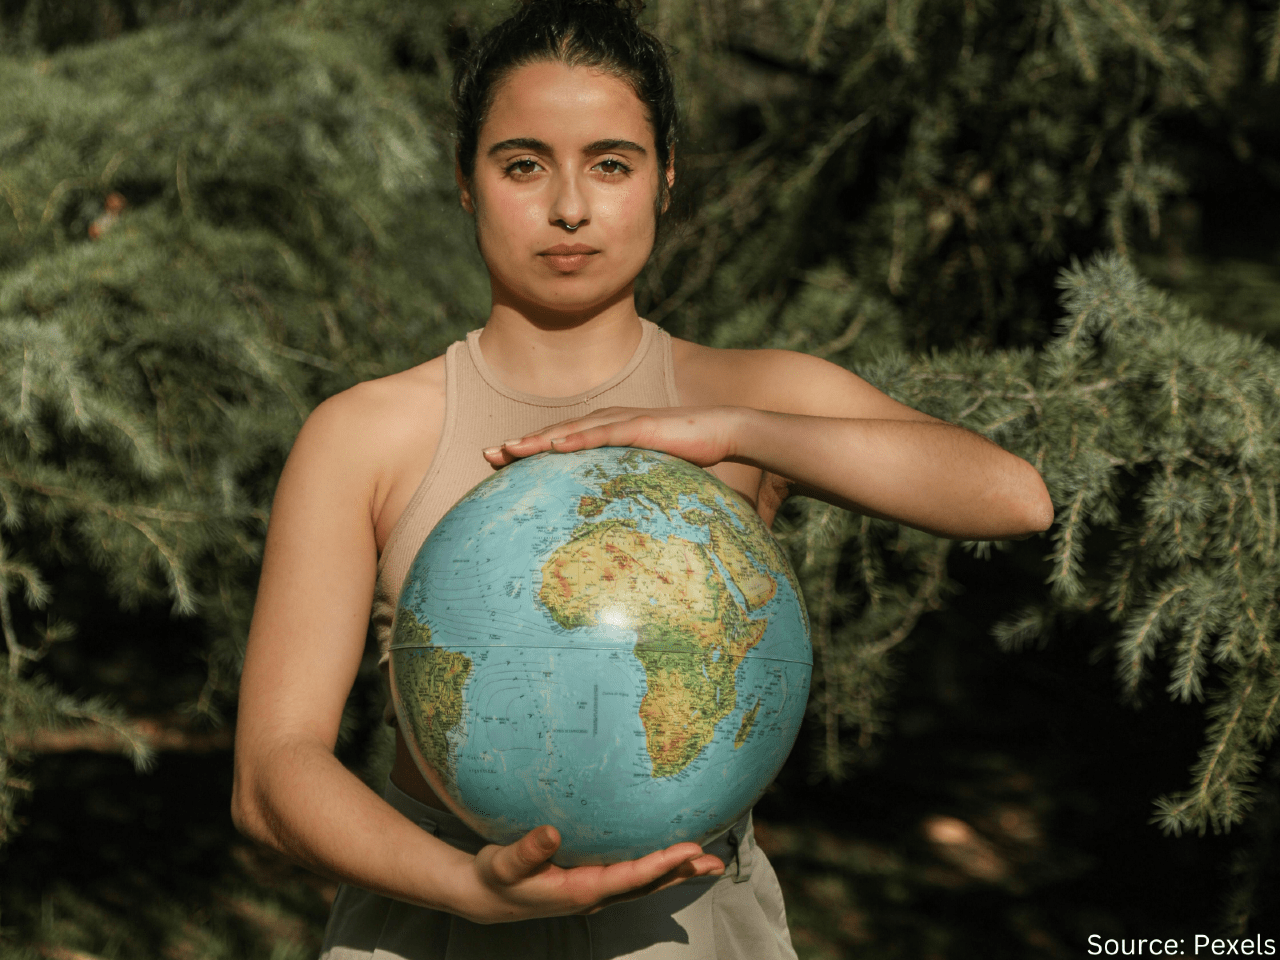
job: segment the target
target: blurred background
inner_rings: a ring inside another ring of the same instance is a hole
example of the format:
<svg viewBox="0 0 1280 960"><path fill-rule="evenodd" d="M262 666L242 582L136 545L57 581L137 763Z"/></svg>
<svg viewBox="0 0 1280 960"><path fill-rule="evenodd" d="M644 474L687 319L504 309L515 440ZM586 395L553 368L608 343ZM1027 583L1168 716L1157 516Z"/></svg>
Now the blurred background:
<svg viewBox="0 0 1280 960"><path fill-rule="evenodd" d="M640 286L640 310L675 335L718 346L788 347L842 363L904 401L983 433L1040 467L1059 512L1050 534L1012 545L955 544L804 501L789 504L777 528L797 564L814 624L816 679L802 740L757 810L759 836L782 880L801 958L1080 957L1097 937L1280 936L1280 666L1280 514L1280 10L1274 0L650 0L643 19L671 45L684 106L674 210ZM508 5L471 0L0 0L0 617L8 668L0 672L0 958L300 958L316 954L333 886L238 837L228 815L236 681L274 482L301 420L326 395L433 357L487 316L488 284L454 189L448 89L455 62ZM339 754L373 784L390 762L372 656L349 702Z"/></svg>

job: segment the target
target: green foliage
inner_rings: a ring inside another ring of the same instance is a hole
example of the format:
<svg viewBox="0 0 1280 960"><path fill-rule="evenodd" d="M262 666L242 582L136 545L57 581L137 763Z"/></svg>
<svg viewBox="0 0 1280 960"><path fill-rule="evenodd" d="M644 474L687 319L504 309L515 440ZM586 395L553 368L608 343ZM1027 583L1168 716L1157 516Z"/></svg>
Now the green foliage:
<svg viewBox="0 0 1280 960"><path fill-rule="evenodd" d="M1035 3L928 3L891 0L781 2L769 0L742 12L716 2L665 2L659 9L682 50L698 47L698 55L679 58L701 140L683 172L697 211L658 259L649 289L650 313L697 339L727 336L723 305L759 300L775 320L795 293L799 272L820 265L874 289L899 310L901 335L909 347L1042 343L1050 333L1053 306L1043 293L1066 256L1112 247L1126 254L1143 238L1160 233L1162 202L1185 185L1159 135L1161 122L1204 104L1217 78L1203 51L1222 5L1170 0L1137 6L1121 0L1051 0Z"/></svg>
<svg viewBox="0 0 1280 960"><path fill-rule="evenodd" d="M1227 830L1243 821L1254 799L1256 773L1280 726L1280 669L1275 638L1280 590L1277 495L1280 478L1280 355L1257 340L1211 327L1144 283L1123 259L1113 254L1062 274L1064 318L1044 351L952 352L917 359L894 354L861 368L864 375L903 402L986 435L1038 466L1059 509L1047 559L1047 592L1023 598L997 627L997 638L1011 650L1055 634L1069 637L1092 611L1103 610L1115 624L1112 643L1120 692L1138 701L1154 681L1179 702L1208 699L1206 742L1186 791L1159 801L1155 820L1166 830ZM840 732L852 729L864 750L885 725L886 693L892 689L892 650L906 640L924 613L941 608L947 592L947 542L812 503L786 536L797 557L811 611L818 668L812 709L827 731L821 767L839 777L852 756Z"/></svg>
<svg viewBox="0 0 1280 960"><path fill-rule="evenodd" d="M1280 679L1274 637L1280 579L1277 546L1276 486L1280 481L1280 356L1256 340L1212 328L1145 284L1123 260L1113 255L1063 273L1065 315L1054 340L1040 354L1025 354L1018 374L977 369L959 377L951 357L922 362L880 382L903 399L992 436L1039 467L1060 510L1049 556L1049 592L1003 623L998 636L1013 647L1099 608L1117 624L1114 642L1118 683L1125 694L1137 698L1157 662L1168 672L1166 693L1177 700L1201 699L1209 689L1208 736L1188 792L1159 802L1157 819L1166 830L1225 830L1241 822L1250 805L1255 771L1280 722Z"/></svg>
<svg viewBox="0 0 1280 960"><path fill-rule="evenodd" d="M1109 624L1091 643L1113 652L1120 691L1140 702L1155 686L1177 701L1208 700L1205 747L1184 793L1161 800L1158 821L1172 831L1235 826L1268 787L1260 765L1274 745L1280 687L1275 658L1279 366L1271 348L1209 325L1143 283L1131 264L1159 273L1171 223L1166 201L1188 183L1167 128L1194 116L1229 127L1237 96L1274 97L1280 19L1222 0L1041 0L1035 3L941 0L654 0L653 25L675 45L688 121L678 152L684 220L669 225L641 284L641 310L679 335L720 346L777 346L826 356L925 411L965 425L1027 458L1044 473L1060 513L1044 549L1045 589L1013 596L997 637L1011 649ZM35 731L88 722L113 725L142 761L147 753L122 710L70 697L42 679L37 661L68 632L76 597L50 591L67 566L90 564L123 605L166 603L198 625L210 679L195 708L213 715L231 700L273 482L297 425L321 397L430 357L485 315L485 278L454 196L446 101L451 56L506 5L476 1L422 6L405 0L230 1L190 17L175 3L70 5L88 18L63 45L47 1L6 7L0 123L0 617L9 656L0 721L0 823L11 828L26 744ZM839 778L886 728L899 654L923 618L948 604L952 543L810 502L783 518L812 613L817 661L812 712L824 735L817 766ZM1205 276L1197 305L1235 302ZM135 19L93 20L90 10L131 9ZM371 725L355 707L344 730ZM384 739L369 771L387 764Z"/></svg>
<svg viewBox="0 0 1280 960"><path fill-rule="evenodd" d="M0 611L10 664L4 692L3 759L9 769L22 742L38 729L88 721L114 726L141 761L146 754L120 711L58 695L24 673L66 630L38 624L35 613L65 598L49 597L47 570L68 564L91 564L126 606L169 600L177 616L199 616L209 642L210 688L199 704L207 712L233 689L274 478L302 420L317 400L362 379L400 369L435 353L483 314L485 281L452 193L447 145L420 118L410 91L389 76L381 52L359 36L300 27L285 18L244 19L182 24L60 54L51 60L0 61L0 84L9 92L0 111L0 299Z"/></svg>
<svg viewBox="0 0 1280 960"><path fill-rule="evenodd" d="M1092 610L1109 614L1121 694L1141 701L1156 663L1168 670L1168 694L1181 701L1210 697L1207 743L1187 795L1161 801L1156 818L1167 830L1229 828L1247 812L1256 767L1274 737L1276 673L1267 638L1274 632L1275 354L1255 341L1209 326L1143 285L1126 260L1166 272L1156 240L1167 233L1165 201L1186 187L1163 127L1198 111L1208 128L1258 114L1256 85L1269 83L1275 24L1268 13L1251 33L1243 8L1226 4L1068 0L1029 4L811 1L757 4L747 14L713 2L663 3L658 21L678 40L696 146L681 174L697 198L693 215L667 238L648 274L649 315L692 337L724 346L773 346L811 351L854 369L904 401L980 432L1030 460L1044 473L1059 510L1046 561L1048 592L1014 598L996 634L1010 649L1078 628ZM890 525L807 504L793 511L788 539L799 558L815 626L814 716L826 729L818 768L840 777L885 729L897 648L925 615L947 603L949 545ZM1228 323L1239 320L1242 292L1209 266L1183 286ZM1111 249L1118 253L1063 273L1065 318L1055 316L1050 284L1066 260ZM1255 317L1261 329L1271 268L1259 265ZM1187 274L1197 263L1171 248L1169 261Z"/></svg>

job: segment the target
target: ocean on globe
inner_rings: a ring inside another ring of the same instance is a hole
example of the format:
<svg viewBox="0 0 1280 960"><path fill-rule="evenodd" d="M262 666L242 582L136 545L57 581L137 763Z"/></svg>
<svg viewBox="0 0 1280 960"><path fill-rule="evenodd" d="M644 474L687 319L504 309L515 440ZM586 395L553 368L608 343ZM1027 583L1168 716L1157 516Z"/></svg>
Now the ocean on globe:
<svg viewBox="0 0 1280 960"><path fill-rule="evenodd" d="M547 453L517 461L481 482L446 514L420 549L404 582L395 617L390 666L393 701L406 741L426 781L457 816L489 841L509 844L540 823L553 824L563 838L554 862L566 866L630 860L680 841L706 842L727 830L758 800L791 751L805 708L812 666L808 619L795 575L781 549L750 506L709 472L673 456L632 448L603 448L565 454Z"/></svg>

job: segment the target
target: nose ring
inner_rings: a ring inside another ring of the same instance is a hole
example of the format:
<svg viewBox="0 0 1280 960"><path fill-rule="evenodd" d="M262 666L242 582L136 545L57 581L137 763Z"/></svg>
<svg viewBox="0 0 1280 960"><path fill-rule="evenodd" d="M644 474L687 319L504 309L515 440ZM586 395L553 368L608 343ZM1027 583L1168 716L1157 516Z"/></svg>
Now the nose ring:
<svg viewBox="0 0 1280 960"><path fill-rule="evenodd" d="M571 225L562 219L559 221L566 230L573 232L577 230L581 225L581 220L579 223Z"/></svg>

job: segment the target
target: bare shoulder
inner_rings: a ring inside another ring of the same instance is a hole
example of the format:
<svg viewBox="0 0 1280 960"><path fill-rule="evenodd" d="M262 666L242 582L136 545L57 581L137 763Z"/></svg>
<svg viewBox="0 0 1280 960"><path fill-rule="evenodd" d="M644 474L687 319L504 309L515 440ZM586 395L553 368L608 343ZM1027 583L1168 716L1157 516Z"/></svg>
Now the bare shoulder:
<svg viewBox="0 0 1280 960"><path fill-rule="evenodd" d="M290 454L286 474L324 471L326 483L335 483L367 503L375 524L387 500L405 481L406 476L420 477L435 452L443 424L445 401L445 369L443 355L399 373L355 385L319 404L305 422Z"/></svg>
<svg viewBox="0 0 1280 960"><path fill-rule="evenodd" d="M442 412L445 395L445 366L443 355L398 373L360 383L325 400L314 413L343 422L360 422L363 428L378 429L380 425L393 430L401 426L403 421L414 421L425 407L438 407Z"/></svg>
<svg viewBox="0 0 1280 960"><path fill-rule="evenodd" d="M327 399L313 410L299 435L300 442L305 438L338 443L351 454L366 451L386 452L399 449L405 441L416 439L430 422L443 418L445 395L444 357L438 357L410 369L384 377L360 383Z"/></svg>
<svg viewBox="0 0 1280 960"><path fill-rule="evenodd" d="M718 349L672 338L672 353L677 385L682 403L689 406L730 405L814 416L883 419L933 419L889 397L856 374L826 360L798 352L776 349Z"/></svg>

